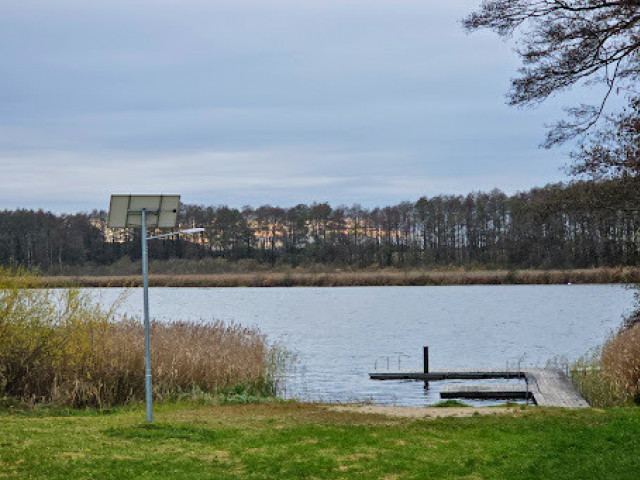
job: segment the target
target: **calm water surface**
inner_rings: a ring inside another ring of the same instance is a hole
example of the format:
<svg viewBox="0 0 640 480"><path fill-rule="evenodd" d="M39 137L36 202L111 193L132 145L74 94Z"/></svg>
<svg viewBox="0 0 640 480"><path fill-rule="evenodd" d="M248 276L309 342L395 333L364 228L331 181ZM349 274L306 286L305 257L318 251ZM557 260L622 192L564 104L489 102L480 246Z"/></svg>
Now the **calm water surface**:
<svg viewBox="0 0 640 480"><path fill-rule="evenodd" d="M220 319L257 327L273 341L281 343L297 355L297 366L287 377L285 395L306 400L340 401L369 400L379 404L424 405L440 401L439 388L445 382L433 382L427 392L419 382L379 382L369 380L367 374L376 367L383 368L422 369L422 345L430 346L430 368L515 367L519 364L544 366L550 358L561 356L571 360L599 344L620 324L622 315L633 307L633 291L618 285L554 285L547 286L356 287L336 288L154 288L150 290L151 316L162 321ZM142 289L131 289L123 308L127 313L139 315L142 309ZM115 299L124 289L92 289L106 302Z"/></svg>

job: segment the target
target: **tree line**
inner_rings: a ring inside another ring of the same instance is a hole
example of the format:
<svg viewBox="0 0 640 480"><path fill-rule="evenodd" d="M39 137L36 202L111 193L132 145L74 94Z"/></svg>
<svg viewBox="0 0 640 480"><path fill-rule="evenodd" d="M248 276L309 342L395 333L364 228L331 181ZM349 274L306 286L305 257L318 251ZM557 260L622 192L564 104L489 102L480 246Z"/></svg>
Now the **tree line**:
<svg viewBox="0 0 640 480"><path fill-rule="evenodd" d="M599 182L588 181L552 185L509 196L498 190L461 195L443 195L395 205L368 209L358 205L333 207L327 203L302 204L289 208L266 206L238 209L225 206L182 205L179 222L183 226L203 226L206 231L194 238L150 241L150 258L155 260L219 258L232 262L250 258L255 264L305 266L320 264L358 268L379 267L432 267L455 266L499 268L580 268L604 266L640 265L640 178L626 178ZM110 230L106 228L107 213L103 211L58 215L40 210L0 211L0 264L52 271L63 266L109 265L125 257L135 261L140 257L139 232L135 230Z"/></svg>

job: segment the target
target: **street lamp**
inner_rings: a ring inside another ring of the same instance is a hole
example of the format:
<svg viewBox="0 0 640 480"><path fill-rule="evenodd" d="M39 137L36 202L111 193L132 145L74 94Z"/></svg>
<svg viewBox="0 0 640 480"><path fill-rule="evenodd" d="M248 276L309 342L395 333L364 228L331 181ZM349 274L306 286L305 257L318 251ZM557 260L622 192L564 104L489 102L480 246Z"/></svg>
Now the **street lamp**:
<svg viewBox="0 0 640 480"><path fill-rule="evenodd" d="M142 210L142 259L143 281L144 316L145 338L145 388L146 410L146 418L148 423L152 423L152 381L150 351L150 330L149 309L148 286L148 254L147 241L160 238L180 235L183 234L193 234L203 232L205 228L193 228L165 234L147 237L145 224L146 216L145 210Z"/></svg>
<svg viewBox="0 0 640 480"><path fill-rule="evenodd" d="M150 330L148 284L148 254L147 241L149 240L185 234L193 234L203 232L204 228L191 228L170 233L152 236L147 236L147 228L174 228L177 222L177 214L179 207L180 199L179 195L112 195L109 214L108 227L113 228L125 228L136 227L141 229L144 318L145 342L145 385L146 419L148 423L152 423L153 419L152 408L152 381L150 351Z"/></svg>

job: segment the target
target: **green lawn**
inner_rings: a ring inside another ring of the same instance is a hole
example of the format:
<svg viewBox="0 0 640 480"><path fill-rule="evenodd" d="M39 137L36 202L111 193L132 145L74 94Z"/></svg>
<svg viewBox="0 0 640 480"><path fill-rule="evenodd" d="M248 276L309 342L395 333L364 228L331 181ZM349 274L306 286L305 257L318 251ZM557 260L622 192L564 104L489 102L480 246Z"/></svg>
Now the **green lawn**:
<svg viewBox="0 0 640 480"><path fill-rule="evenodd" d="M156 412L156 424L150 427L143 424L144 411L139 408L110 413L80 412L65 413L11 411L6 408L0 412L0 478L57 479L303 479L527 479L640 479L640 408L570 411L532 408L502 416L416 420L331 411L322 406L291 403L269 403L250 405L207 406L176 404L160 406Z"/></svg>

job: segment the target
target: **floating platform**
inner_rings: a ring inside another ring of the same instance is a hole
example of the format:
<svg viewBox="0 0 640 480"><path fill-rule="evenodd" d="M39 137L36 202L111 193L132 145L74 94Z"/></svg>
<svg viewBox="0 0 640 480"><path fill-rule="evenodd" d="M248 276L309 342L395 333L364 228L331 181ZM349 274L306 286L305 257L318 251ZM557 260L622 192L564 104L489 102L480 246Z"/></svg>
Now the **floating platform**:
<svg viewBox="0 0 640 480"><path fill-rule="evenodd" d="M473 385L453 384L451 385L446 385L441 389L440 394L441 398L446 399L460 398L465 399L486 399L509 400L528 400L533 396L526 385L503 384L481 385Z"/></svg>
<svg viewBox="0 0 640 480"><path fill-rule="evenodd" d="M452 379L461 380L504 379L523 379L528 383L517 391L515 387L511 393L507 391L510 387L503 385L484 385L474 386L475 392L470 388L465 391L459 390L457 394L472 395L480 395L473 397L467 396L447 397L442 398L490 398L501 399L506 397L489 395L508 394L521 394L534 401L537 406L572 408L584 408L590 405L577 393L567 376L561 370L553 368L525 368L517 370L507 370L499 369L448 369L430 372L410 371L377 371L369 374L372 380L417 380L426 382ZM445 386L445 391L450 395L454 394L453 386ZM522 388L527 391L522 393Z"/></svg>

